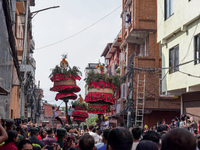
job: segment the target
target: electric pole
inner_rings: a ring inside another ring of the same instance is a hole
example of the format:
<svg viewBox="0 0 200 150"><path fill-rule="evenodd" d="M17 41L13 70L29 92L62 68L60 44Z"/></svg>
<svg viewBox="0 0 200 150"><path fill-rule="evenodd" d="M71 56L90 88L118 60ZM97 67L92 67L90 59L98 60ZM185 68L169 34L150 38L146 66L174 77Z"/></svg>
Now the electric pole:
<svg viewBox="0 0 200 150"><path fill-rule="evenodd" d="M133 96L134 88L133 84L134 76L134 71L133 64L131 64L128 69L129 69L130 74L129 75L129 80L128 85L129 89L129 93L127 97L128 101L128 106L127 121L127 127L128 129L131 125L131 101L133 101ZM133 104L133 109L134 107L134 102Z"/></svg>

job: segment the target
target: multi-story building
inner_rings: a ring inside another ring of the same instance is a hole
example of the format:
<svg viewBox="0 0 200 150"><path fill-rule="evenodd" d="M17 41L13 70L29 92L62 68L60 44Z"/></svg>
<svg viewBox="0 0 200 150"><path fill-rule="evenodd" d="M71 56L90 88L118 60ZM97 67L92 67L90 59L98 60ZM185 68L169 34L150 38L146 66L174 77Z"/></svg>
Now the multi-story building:
<svg viewBox="0 0 200 150"><path fill-rule="evenodd" d="M123 7L121 16L122 18L122 43L120 46L121 52L120 56L121 62L120 69L123 82L121 90L121 111L125 110L125 119L127 114L132 118L127 117L129 125L130 121L135 124L140 124L142 127L145 123L149 126L157 125L156 124L157 121L162 121L162 119L166 119L169 124L175 116L179 116L180 106L180 100L178 99L162 97L160 87L162 79L161 76L161 70L152 68L161 68L162 61L161 58L161 54L159 51L159 44L157 44L157 0L144 0L140 1L130 0L123 0Z"/></svg>
<svg viewBox="0 0 200 150"><path fill-rule="evenodd" d="M8 94L5 96L0 96L0 104L1 102L0 111L0 116L3 118L20 118L20 117L24 118L25 114L25 105L27 108L27 101L32 101L29 99L33 99L35 87L34 79L35 77L34 73L35 71L35 60L31 57L30 53L33 53L34 46L34 42L32 38L32 32L31 23L30 16L31 18L30 11L30 6L34 6L35 1L33 0L28 1L24 0L3 1L1 0L0 3L0 22L1 26L0 31L0 62L1 66L0 73L0 87L4 89L2 92ZM22 99L22 90L25 96L24 95ZM28 95L31 95L31 97L27 98ZM23 54L26 54L23 59Z"/></svg>
<svg viewBox="0 0 200 150"><path fill-rule="evenodd" d="M88 63L88 65L85 69L85 78L87 78L88 74L88 73L92 71L97 72L97 68L95 67L99 64L97 63ZM89 86L85 85L85 95L89 94L88 93L88 87Z"/></svg>
<svg viewBox="0 0 200 150"><path fill-rule="evenodd" d="M52 126L58 128L61 126L60 122L56 120L53 116L53 115L52 107L54 106L56 110L58 108L56 107L58 106L47 103L46 99L45 101L44 99L41 105L40 123L41 124L44 126L45 125L49 124L50 126L54 125ZM65 115L65 107L61 107L63 108L60 108L57 112L58 115L61 119L64 124L66 118Z"/></svg>
<svg viewBox="0 0 200 150"><path fill-rule="evenodd" d="M200 65L200 28L200 11L199 9L200 1L196 0L177 1L171 0L157 0L158 11L158 23L157 21L158 29L157 41L160 45L160 49L162 50L162 67L167 69L163 69L162 74L163 77L162 86L163 93L167 95L176 95L181 97L181 114L186 114L194 117L196 121L200 120L200 112L199 114L200 106L200 83L199 85L200 79L199 75Z"/></svg>
<svg viewBox="0 0 200 150"><path fill-rule="evenodd" d="M89 72L94 71L94 72L98 72L98 69L95 67L100 63L88 63L88 65L85 69L85 78L87 78ZM88 86L86 83L85 88L85 95L89 94L88 93ZM89 114L90 119L91 118L94 118L96 116L93 114Z"/></svg>
<svg viewBox="0 0 200 150"><path fill-rule="evenodd" d="M119 58L120 52L121 34L121 31L120 31L117 36L113 42L114 43L108 43L105 48L102 54L101 53L101 57L103 56L105 59L105 66L107 71L106 73L108 77L111 77L113 75L120 75L120 62ZM113 126L117 126L117 125L120 121L118 115L120 115L120 88L119 88L114 91L114 94L116 98L115 104L112 106L111 107L111 113L108 114L109 118L109 123Z"/></svg>

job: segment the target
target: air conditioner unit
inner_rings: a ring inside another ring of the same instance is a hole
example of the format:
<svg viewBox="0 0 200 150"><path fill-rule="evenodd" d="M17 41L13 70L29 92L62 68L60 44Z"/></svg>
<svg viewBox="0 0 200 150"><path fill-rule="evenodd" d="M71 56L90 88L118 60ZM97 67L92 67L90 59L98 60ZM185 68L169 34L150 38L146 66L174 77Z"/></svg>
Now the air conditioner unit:
<svg viewBox="0 0 200 150"><path fill-rule="evenodd" d="M123 83L121 86L121 98L126 99L126 83Z"/></svg>

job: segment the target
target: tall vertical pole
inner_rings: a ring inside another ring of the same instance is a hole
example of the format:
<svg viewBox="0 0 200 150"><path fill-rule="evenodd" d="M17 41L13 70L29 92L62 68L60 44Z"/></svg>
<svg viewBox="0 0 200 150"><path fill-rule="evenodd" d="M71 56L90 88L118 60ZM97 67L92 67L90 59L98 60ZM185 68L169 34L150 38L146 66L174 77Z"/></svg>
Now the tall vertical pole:
<svg viewBox="0 0 200 150"><path fill-rule="evenodd" d="M69 124L67 123L69 123L68 118L68 107L67 102L68 104L68 99L67 99L65 100L64 100L66 107L65 114L66 112L66 118L65 123Z"/></svg>
<svg viewBox="0 0 200 150"><path fill-rule="evenodd" d="M134 72L133 66L132 64L129 68L130 73L129 80L129 85L128 83L129 89L129 93L127 97L128 101L128 107L127 122L127 127L128 129L131 125L131 102L133 99L133 94L134 90L133 92L134 88L133 83L134 78L133 73L134 73L133 70ZM133 104L133 109L134 107L134 102Z"/></svg>
<svg viewBox="0 0 200 150"><path fill-rule="evenodd" d="M24 65L26 64L27 46L27 35L28 19L28 13L29 1L27 0L25 0L26 3L25 12L26 10L25 15L25 22L24 37L24 50L23 54L22 63ZM21 91L20 96L21 94L20 110L20 117L23 118L24 118L25 101L25 97L24 92L25 88L24 90L24 85L26 81L26 70L24 73L24 82L21 83Z"/></svg>
<svg viewBox="0 0 200 150"><path fill-rule="evenodd" d="M40 111L39 113L40 109L39 107L41 107L40 104L40 95L41 97L40 92L40 81L38 81L38 89L37 102L37 109L36 107L37 111L36 115L37 113L35 122L39 124Z"/></svg>

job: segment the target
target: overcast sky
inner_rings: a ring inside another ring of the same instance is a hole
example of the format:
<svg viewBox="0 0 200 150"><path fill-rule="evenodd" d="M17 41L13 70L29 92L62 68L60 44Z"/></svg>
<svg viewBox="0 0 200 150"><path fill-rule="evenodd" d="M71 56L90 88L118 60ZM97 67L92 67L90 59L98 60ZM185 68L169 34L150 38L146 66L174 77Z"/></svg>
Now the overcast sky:
<svg viewBox="0 0 200 150"><path fill-rule="evenodd" d="M59 64L62 59L61 54L68 54L67 62L68 60L70 67L76 66L80 67L83 75L81 80L77 81L77 85L81 88L80 92L75 94L80 94L85 98L84 79L85 78L84 71L86 66L90 63L96 63L100 60L104 64L104 58L100 57L104 49L108 43L113 42L119 32L121 28L121 20L120 16L122 8L118 8L122 3L122 0L53 0L36 0L35 2L36 6L31 8L31 12L54 6L60 6L60 8L52 9L40 12L32 19L33 31L33 37L35 41L35 50L33 56L36 61L36 82L40 81L40 86L44 91L44 99L50 103L59 105L62 101L60 99L57 103L55 100L56 92L52 92L48 90L54 85L49 78L50 73L52 68ZM84 31L70 38L69 37L90 26L92 26ZM67 39L62 42L56 44L55 43L62 40ZM101 21L94 25L92 25L100 20ZM117 7L118 9L111 14ZM51 44L54 44L48 47L46 47ZM106 18L102 20L105 16L107 16ZM107 15L110 13L111 13L108 17ZM60 106L64 106L64 102L63 104Z"/></svg>

